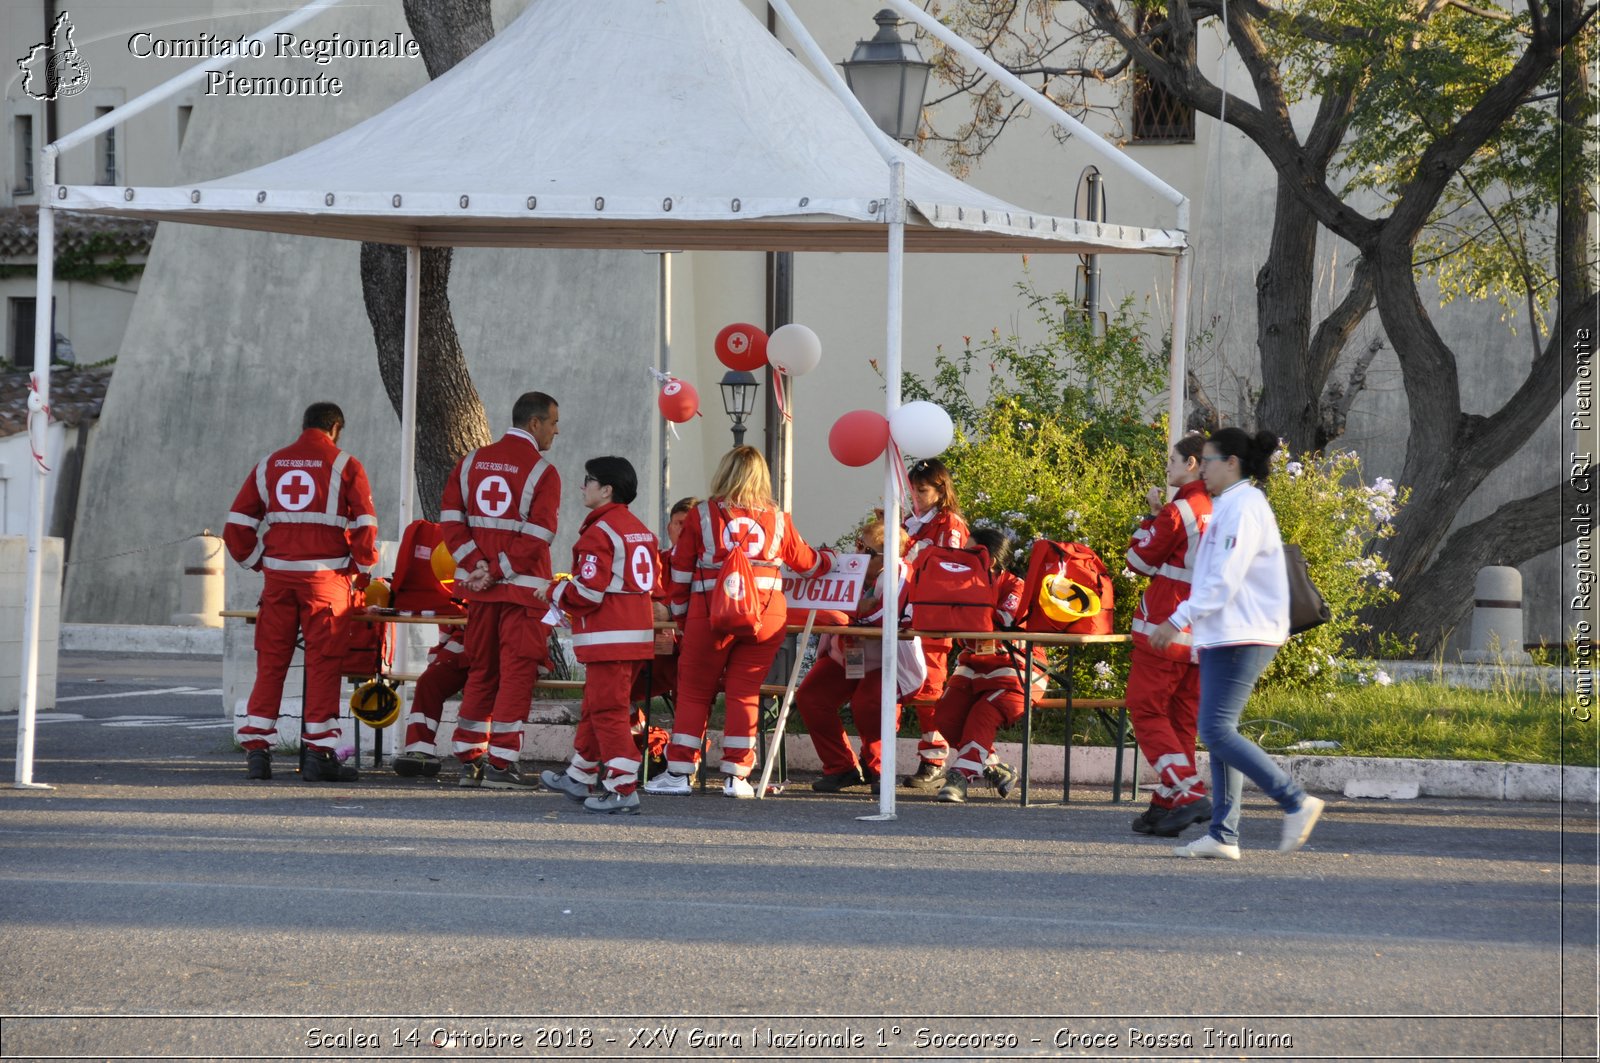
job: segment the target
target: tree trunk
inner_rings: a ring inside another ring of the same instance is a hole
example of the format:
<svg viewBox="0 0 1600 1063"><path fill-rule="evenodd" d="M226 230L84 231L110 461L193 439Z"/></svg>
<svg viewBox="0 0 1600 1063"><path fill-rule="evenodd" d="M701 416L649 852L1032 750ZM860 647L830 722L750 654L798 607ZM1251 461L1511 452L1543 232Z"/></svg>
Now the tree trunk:
<svg viewBox="0 0 1600 1063"><path fill-rule="evenodd" d="M469 372L453 320L448 293L452 251L447 248L423 250L420 284L416 472L419 514L436 521L444 482L456 460L469 449L490 442L489 423ZM361 251L361 272L364 301L376 343L380 373L397 417L401 412L404 354L405 288L405 248L364 242ZM405 0L404 9L409 27L420 48L430 78L437 78L494 36L489 0Z"/></svg>
<svg viewBox="0 0 1600 1063"><path fill-rule="evenodd" d="M454 464L467 450L490 443L489 423L464 358L448 300L448 282L452 254L449 248L429 248L422 251L417 399L416 477L418 515L436 521L444 483ZM364 242L361 253L363 292L378 351L378 362L385 388L397 416L401 411L404 347L405 288L405 248Z"/></svg>
<svg viewBox="0 0 1600 1063"><path fill-rule="evenodd" d="M1267 257L1257 274L1257 346L1262 376L1262 393L1256 409L1257 427L1275 432L1288 440L1290 451L1298 453L1314 449L1314 430L1320 422L1318 403L1323 381L1314 378L1307 356L1310 337L1318 221L1300 205L1287 179L1280 176L1277 189L1272 237Z"/></svg>

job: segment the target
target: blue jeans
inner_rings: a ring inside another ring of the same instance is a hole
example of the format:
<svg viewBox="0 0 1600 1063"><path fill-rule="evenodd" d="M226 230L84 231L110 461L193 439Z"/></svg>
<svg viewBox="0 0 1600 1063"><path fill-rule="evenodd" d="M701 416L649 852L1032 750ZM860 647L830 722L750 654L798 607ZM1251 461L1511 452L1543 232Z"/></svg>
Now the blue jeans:
<svg viewBox="0 0 1600 1063"><path fill-rule="evenodd" d="M1240 645L1199 649L1200 691L1198 734L1210 753L1211 793L1214 804L1210 834L1226 844L1238 844L1239 801L1246 776L1288 813L1299 812L1305 791L1255 744L1238 733L1238 722L1255 683L1277 653L1277 645Z"/></svg>

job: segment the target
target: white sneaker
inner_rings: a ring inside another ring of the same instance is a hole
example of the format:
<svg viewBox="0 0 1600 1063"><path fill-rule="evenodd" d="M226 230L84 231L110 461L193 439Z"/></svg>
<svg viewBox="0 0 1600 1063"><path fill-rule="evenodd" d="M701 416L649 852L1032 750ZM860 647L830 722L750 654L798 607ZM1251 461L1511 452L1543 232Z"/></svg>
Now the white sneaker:
<svg viewBox="0 0 1600 1063"><path fill-rule="evenodd" d="M1235 844L1222 843L1208 833L1188 844L1172 848L1173 856L1189 859L1222 859L1238 861L1241 855L1239 847Z"/></svg>
<svg viewBox="0 0 1600 1063"><path fill-rule="evenodd" d="M722 793L727 797L742 799L753 799L756 795L754 787L745 779L730 775L726 776Z"/></svg>
<svg viewBox="0 0 1600 1063"><path fill-rule="evenodd" d="M643 784L643 790L647 793L655 795L677 795L682 796L692 794L693 789L689 779L686 775L677 774L669 771L651 778Z"/></svg>
<svg viewBox="0 0 1600 1063"><path fill-rule="evenodd" d="M1301 808L1298 812L1285 814L1279 852L1288 853L1296 851L1305 843L1324 810L1325 802L1315 797L1307 795L1303 800Z"/></svg>

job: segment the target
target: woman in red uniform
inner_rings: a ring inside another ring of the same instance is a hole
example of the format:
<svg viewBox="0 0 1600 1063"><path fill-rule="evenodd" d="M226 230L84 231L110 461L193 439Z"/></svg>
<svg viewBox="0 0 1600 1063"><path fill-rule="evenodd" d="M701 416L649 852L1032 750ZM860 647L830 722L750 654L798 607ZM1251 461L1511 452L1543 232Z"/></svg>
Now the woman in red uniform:
<svg viewBox="0 0 1600 1063"><path fill-rule="evenodd" d="M739 799L756 796L748 778L755 764L760 688L784 640L787 614L779 570L783 564L804 578L826 573L831 565L831 552L814 550L796 533L791 518L773 502L769 469L759 450L737 446L723 457L710 484L710 498L696 507L673 551L670 596L672 614L683 626L678 675L678 700L668 752L668 771L644 784L648 794L688 794L714 699L720 688L725 694L725 725L720 771L725 775L723 794ZM753 636L717 635L710 626L710 597L725 559L741 543L753 569L754 589L763 619Z"/></svg>
<svg viewBox="0 0 1600 1063"><path fill-rule="evenodd" d="M911 487L912 512L904 522L908 542L906 558L907 565L914 565L918 555L927 545L958 547L966 545L969 535L950 472L943 462L935 458L919 460L907 471ZM917 771L904 780L904 785L917 789L937 790L945 781L945 762L950 752L948 742L938 728L935 707L946 685L951 641L923 639L923 650L927 668L927 678L922 688L913 695L919 730L919 765Z"/></svg>

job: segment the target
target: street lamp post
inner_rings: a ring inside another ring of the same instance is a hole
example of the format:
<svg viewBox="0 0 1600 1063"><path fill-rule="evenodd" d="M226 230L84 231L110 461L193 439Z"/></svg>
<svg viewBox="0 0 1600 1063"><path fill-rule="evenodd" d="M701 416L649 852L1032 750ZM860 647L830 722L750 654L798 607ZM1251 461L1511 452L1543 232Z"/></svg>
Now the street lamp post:
<svg viewBox="0 0 1600 1063"><path fill-rule="evenodd" d="M758 382L750 371L729 370L719 383L725 413L733 421L732 428L735 448L744 444L745 420L753 413Z"/></svg>
<svg viewBox="0 0 1600 1063"><path fill-rule="evenodd" d="M892 9L882 9L874 17L879 29L871 39L858 41L850 59L841 63L848 86L880 129L903 144L916 139L927 84L932 64L925 60L914 40L903 39L896 30L905 23Z"/></svg>

